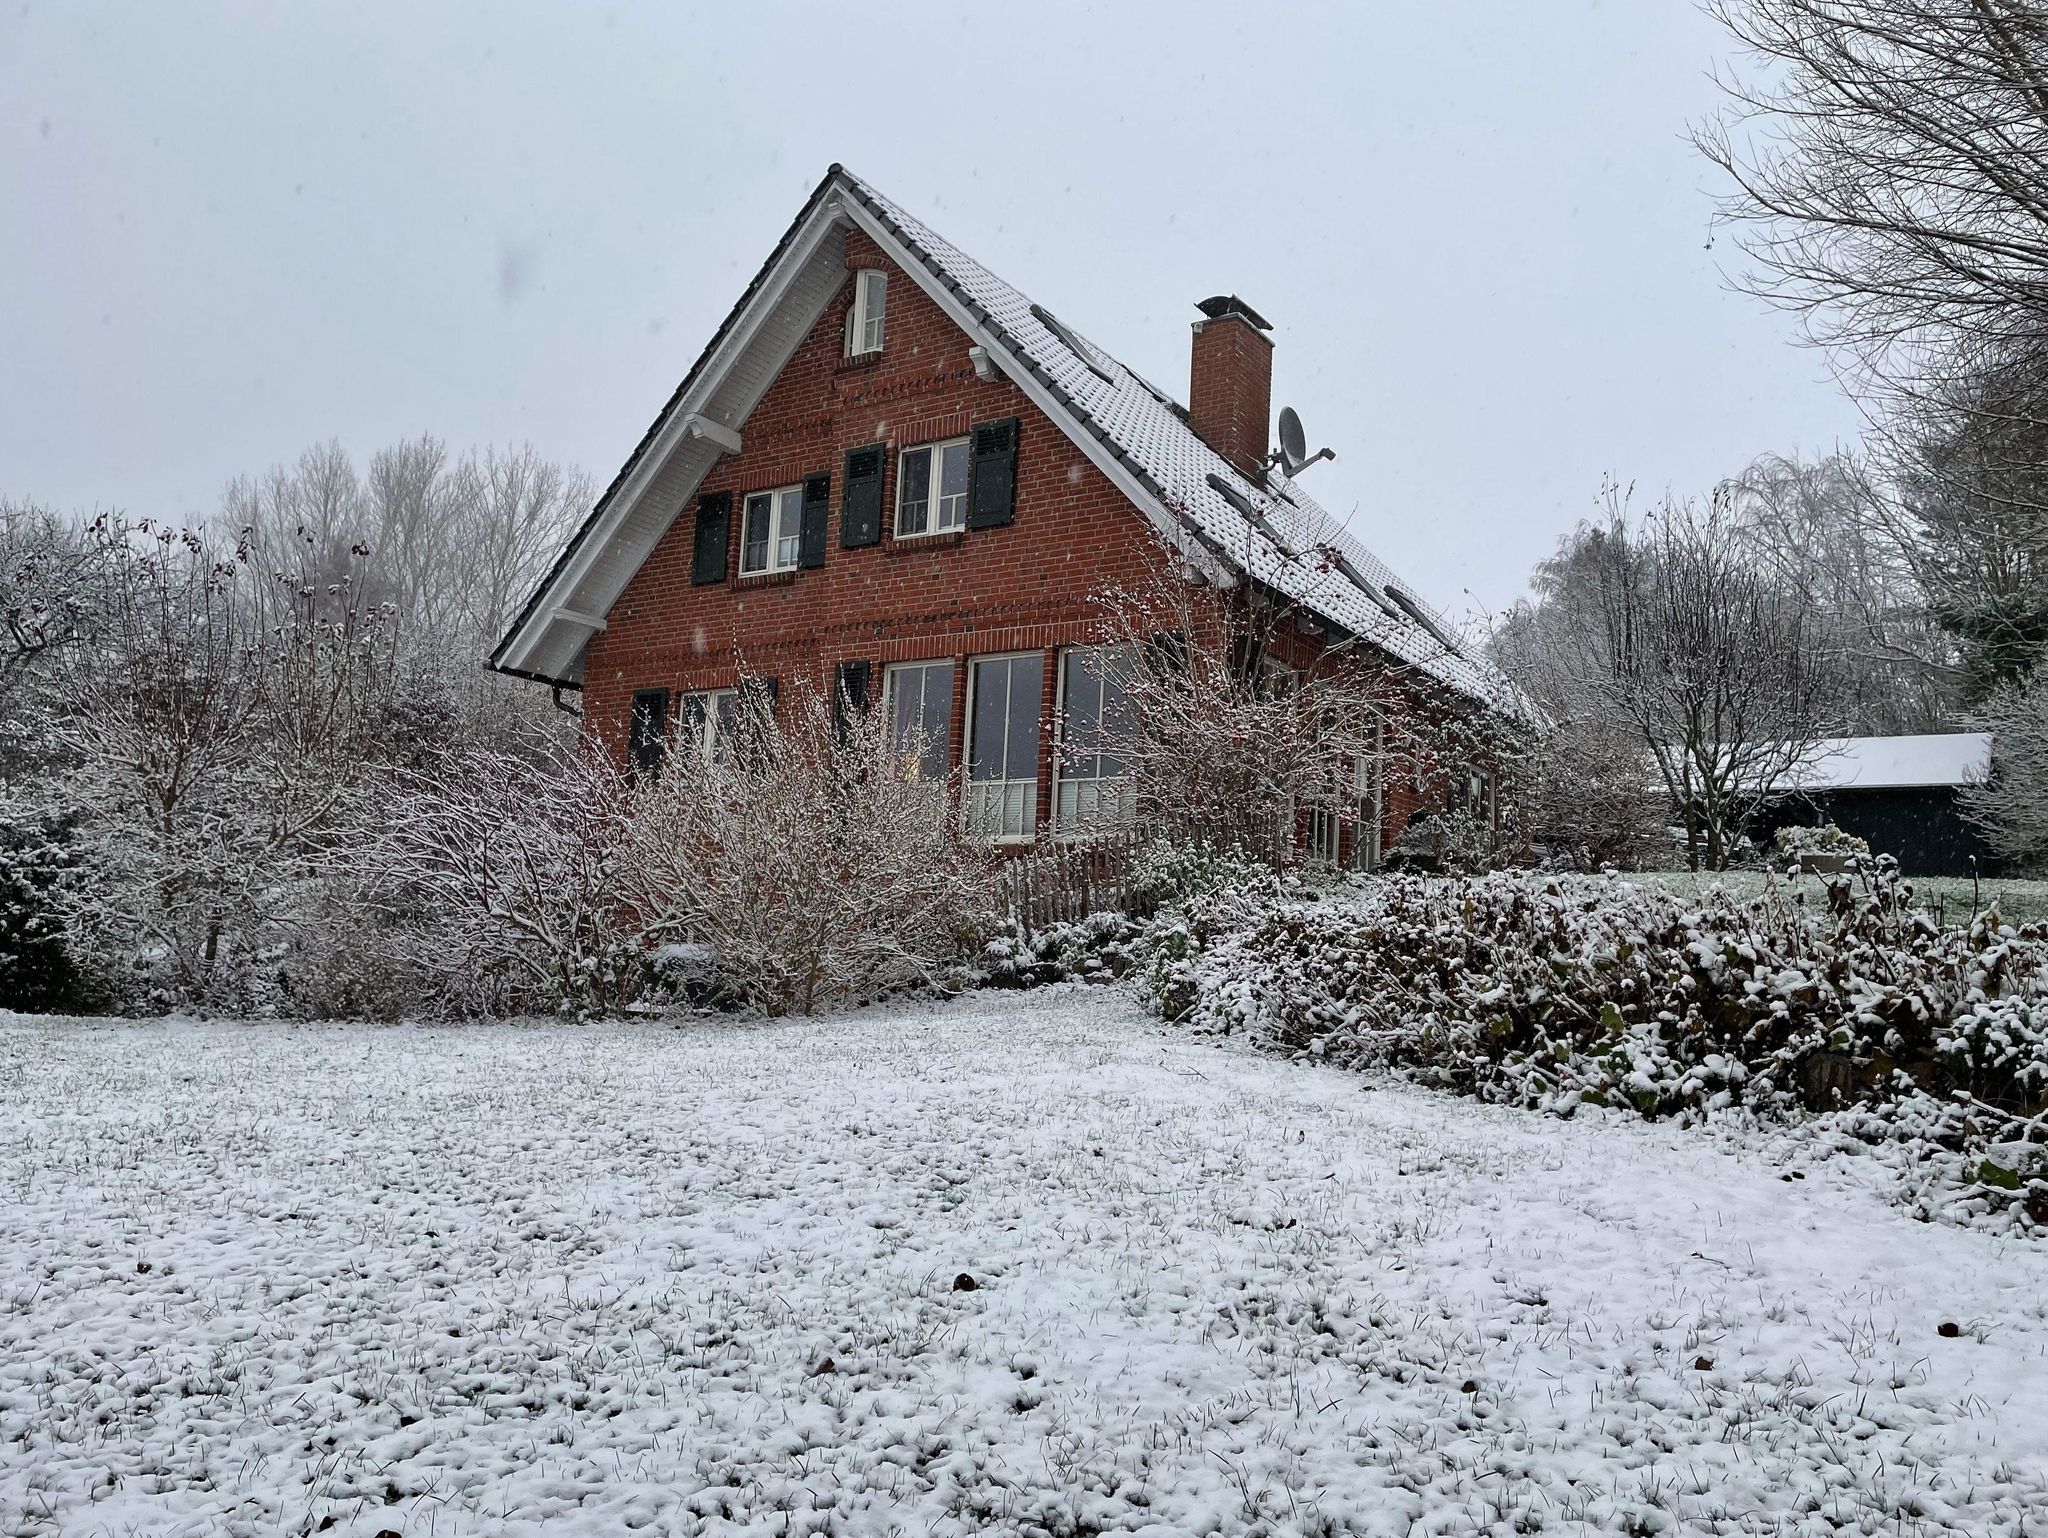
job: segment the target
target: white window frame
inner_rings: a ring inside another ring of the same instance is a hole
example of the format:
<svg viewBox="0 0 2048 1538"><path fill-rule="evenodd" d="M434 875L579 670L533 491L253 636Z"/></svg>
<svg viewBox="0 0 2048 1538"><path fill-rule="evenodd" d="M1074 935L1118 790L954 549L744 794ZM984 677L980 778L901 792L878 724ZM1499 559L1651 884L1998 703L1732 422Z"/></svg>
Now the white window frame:
<svg viewBox="0 0 2048 1538"><path fill-rule="evenodd" d="M881 351L884 344L886 314L887 272L877 269L862 269L856 273L854 300L847 313L844 341L846 358L870 356Z"/></svg>
<svg viewBox="0 0 2048 1538"><path fill-rule="evenodd" d="M701 758L708 760L716 753L720 739L719 726L719 706L722 701L731 700L733 716L736 723L742 706L741 692L735 685L721 688L686 692L677 697L675 722L671 732L677 748L694 752ZM693 724L695 741L686 743L683 734L692 728L693 704L702 701L702 720Z"/></svg>
<svg viewBox="0 0 2048 1538"><path fill-rule="evenodd" d="M892 523L892 536L900 540L932 537L964 531L971 488L972 449L970 437L961 437L910 446L899 451L896 482L898 496ZM930 455L925 506L925 527L906 531L903 525L908 458L918 454ZM950 497L942 494L944 453L959 448L967 460L969 479L967 487ZM942 522L949 502L954 502L952 522Z"/></svg>
<svg viewBox="0 0 2048 1538"><path fill-rule="evenodd" d="M1310 863L1325 867L1335 867L1338 862L1342 824L1340 812L1330 807L1314 806L1309 809L1305 856Z"/></svg>
<svg viewBox="0 0 2048 1538"><path fill-rule="evenodd" d="M1135 670L1137 660L1128 646L1094 645L1062 648L1057 655L1052 797L1054 831L1063 834L1084 834L1098 829L1127 825L1135 820L1136 810L1132 778L1127 759L1123 774L1112 776L1074 774L1067 772L1067 689L1069 661L1079 656L1124 651L1127 671ZM1098 766L1102 754L1095 753Z"/></svg>
<svg viewBox="0 0 2048 1538"><path fill-rule="evenodd" d="M799 484L748 493L743 499L740 538L740 576L768 575L797 569L800 557L803 503L803 486ZM748 565L749 525L754 505L765 498L769 505L769 527L766 548L767 565L753 566ZM779 531L783 513L789 506L794 508L794 526L791 533L784 535ZM786 546L787 560L782 559Z"/></svg>
<svg viewBox="0 0 2048 1538"><path fill-rule="evenodd" d="M892 758L898 751L895 739L896 697L902 679L913 672L923 675L925 671L943 666L949 670L942 735L935 738L933 743L945 765L944 775L950 775L953 764L951 741L951 687L953 674L960 665L958 658L947 656L907 660L885 666L883 676L882 705ZM912 766L899 762L898 772L905 778L924 778L923 763ZM915 767L913 773L903 773L906 767ZM920 694L923 698L923 680L920 676Z"/></svg>
<svg viewBox="0 0 2048 1538"><path fill-rule="evenodd" d="M1044 651L1027 650L971 656L965 660L968 669L961 749L963 819L968 835L1007 845L1027 844L1036 841L1037 815L1037 767L1044 748L1044 722L1037 720L1037 705L1033 707L1036 740L1029 780L975 780L971 774L981 665L1035 657L1044 668ZM1004 758L1009 756L1006 730Z"/></svg>
<svg viewBox="0 0 2048 1538"><path fill-rule="evenodd" d="M1355 822L1351 865L1356 871L1377 870L1384 852L1381 845L1384 810L1386 772L1385 727L1382 723L1375 726L1373 747L1370 753L1354 759L1353 788Z"/></svg>

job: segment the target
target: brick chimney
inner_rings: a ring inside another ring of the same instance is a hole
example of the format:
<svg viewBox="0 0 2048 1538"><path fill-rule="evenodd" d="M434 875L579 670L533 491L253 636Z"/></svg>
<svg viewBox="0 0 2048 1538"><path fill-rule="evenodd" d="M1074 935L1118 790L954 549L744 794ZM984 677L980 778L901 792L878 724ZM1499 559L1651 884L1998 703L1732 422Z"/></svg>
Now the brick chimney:
<svg viewBox="0 0 2048 1538"><path fill-rule="evenodd" d="M1220 295L1197 303L1205 318L1194 323L1189 401L1191 425L1204 441L1245 474L1256 475L1262 470L1269 448L1272 349L1269 323L1235 295Z"/></svg>

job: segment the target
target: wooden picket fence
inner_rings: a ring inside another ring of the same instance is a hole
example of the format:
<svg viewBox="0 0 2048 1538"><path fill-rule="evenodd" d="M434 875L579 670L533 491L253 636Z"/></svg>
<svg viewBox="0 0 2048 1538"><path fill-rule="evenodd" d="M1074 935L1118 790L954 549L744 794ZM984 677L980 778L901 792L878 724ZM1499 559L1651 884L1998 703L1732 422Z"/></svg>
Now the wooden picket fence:
<svg viewBox="0 0 2048 1538"><path fill-rule="evenodd" d="M1134 867L1138 854L1167 830L1132 824L1092 831L1086 838L1045 840L1005 859L998 877L1002 905L1027 933L1051 924L1078 921L1096 912L1119 912L1135 918L1150 917L1154 900L1136 886ZM1254 833L1236 827L1217 839L1277 868L1298 856L1290 829L1279 827ZM1189 830L1172 830L1175 837L1190 837Z"/></svg>

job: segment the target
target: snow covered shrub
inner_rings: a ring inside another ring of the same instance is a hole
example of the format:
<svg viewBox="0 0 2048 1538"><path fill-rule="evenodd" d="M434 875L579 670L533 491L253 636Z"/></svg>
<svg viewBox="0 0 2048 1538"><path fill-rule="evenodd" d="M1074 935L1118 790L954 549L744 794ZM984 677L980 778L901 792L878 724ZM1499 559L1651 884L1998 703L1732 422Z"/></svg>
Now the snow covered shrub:
<svg viewBox="0 0 2048 1538"><path fill-rule="evenodd" d="M1778 829L1774 839L1775 852L1783 860L1800 860L1818 856L1826 857L1867 856L1872 852L1866 840L1850 834L1831 823L1817 826L1788 826Z"/></svg>
<svg viewBox="0 0 2048 1538"><path fill-rule="evenodd" d="M949 811L948 784L903 774L895 742L879 712L834 709L820 690L802 686L768 710L764 691L753 690L735 731L712 753L679 739L653 781L638 786L632 800L632 902L648 942L705 945L717 958L718 988L743 1007L772 1016L864 1003L906 987L935 984L972 954L994 923L994 851L962 838Z"/></svg>
<svg viewBox="0 0 2048 1538"><path fill-rule="evenodd" d="M1613 878L1494 876L1457 881L1402 877L1371 884L1354 904L1274 903L1222 934L1188 926L1191 951L1171 978L1187 1019L1210 1030L1246 1032L1275 1047L1351 1064L1399 1066L1424 1081L1487 1098L1569 1113L1581 1104L1621 1105L1653 1117L1743 1106L1765 1115L1888 1105L1914 1093L1971 1111L1940 1129L1955 1152L1998 1135L2048 1105L2048 932L2003 926L1994 909L1967 929L1941 929L1914 907L1892 861L1880 857L1862 877L1831 880L1824 906L1771 892L1744 903L1717 889L1696 902Z"/></svg>
<svg viewBox="0 0 2048 1538"><path fill-rule="evenodd" d="M1157 837L1144 844L1133 857L1125 883L1133 910L1144 913L1165 911L1224 888L1280 894L1281 878L1262 860L1239 844L1226 841Z"/></svg>
<svg viewBox="0 0 2048 1538"><path fill-rule="evenodd" d="M491 749L460 752L402 775L379 834L360 847L336 851L331 868L352 889L360 933L379 967L426 981L415 1008L491 1014L542 1010L584 1015L614 1011L639 997L645 978L648 917L633 818L633 786L608 758L571 745L537 744L525 753Z"/></svg>
<svg viewBox="0 0 2048 1538"><path fill-rule="evenodd" d="M27 806L13 793L0 786L0 1007L28 1010L60 1010L84 1005L82 982L67 950L60 908L60 885L74 878L76 859L72 841L73 819L60 811Z"/></svg>
<svg viewBox="0 0 2048 1538"><path fill-rule="evenodd" d="M81 575L92 634L64 652L59 677L64 703L50 732L63 764L46 793L76 815L77 877L58 887L69 954L99 986L130 1005L262 1011L277 1008L313 860L324 847L350 841L373 807L393 639L380 611L358 604L346 563L326 585L252 567L250 548L147 522L129 525L102 518L87 531L91 558Z"/></svg>
<svg viewBox="0 0 2048 1538"><path fill-rule="evenodd" d="M1121 913L1103 910L1076 921L1063 921L1028 929L1013 919L1004 922L983 946L979 979L985 986L1019 988L1034 987L1065 980L1107 982L1125 976L1135 963L1145 927Z"/></svg>

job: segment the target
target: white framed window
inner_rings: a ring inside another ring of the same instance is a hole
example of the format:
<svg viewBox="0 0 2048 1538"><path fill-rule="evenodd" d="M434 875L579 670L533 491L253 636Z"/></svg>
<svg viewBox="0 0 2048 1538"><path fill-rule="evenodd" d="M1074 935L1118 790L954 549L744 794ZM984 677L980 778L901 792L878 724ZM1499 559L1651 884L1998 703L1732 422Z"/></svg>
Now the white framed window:
<svg viewBox="0 0 2048 1538"><path fill-rule="evenodd" d="M1375 727L1373 752L1353 760L1353 808L1355 819L1351 864L1354 869L1368 871L1378 868L1381 857L1381 829L1383 820L1385 771L1384 724Z"/></svg>
<svg viewBox="0 0 2048 1538"><path fill-rule="evenodd" d="M949 733L953 684L953 663L951 659L893 664L885 670L883 698L894 759L903 778L942 781L951 769Z"/></svg>
<svg viewBox="0 0 2048 1538"><path fill-rule="evenodd" d="M1027 842L1035 836L1037 809L1037 768L1044 657L1038 652L972 658L968 679L965 810L968 833L1005 842Z"/></svg>
<svg viewBox="0 0 2048 1538"><path fill-rule="evenodd" d="M1131 690L1136 658L1128 646L1073 647L1061 653L1058 686L1059 749L1055 756L1054 823L1063 832L1130 822L1136 814L1128 752L1137 732L1136 705Z"/></svg>
<svg viewBox="0 0 2048 1538"><path fill-rule="evenodd" d="M962 530L965 526L971 467L970 439L964 438L903 450L899 457L894 535L898 539Z"/></svg>
<svg viewBox="0 0 2048 1538"><path fill-rule="evenodd" d="M745 505L740 570L742 576L793 570L798 564L802 518L803 490L801 485L748 495Z"/></svg>
<svg viewBox="0 0 2048 1538"><path fill-rule="evenodd" d="M1306 857L1313 863L1326 866L1337 865L1340 846L1341 814L1335 809L1324 807L1313 807L1308 814Z"/></svg>
<svg viewBox="0 0 2048 1538"><path fill-rule="evenodd" d="M680 717L676 731L676 744L678 751L695 753L702 758L709 759L731 742L738 727L741 698L738 688L725 688L687 694L682 697Z"/></svg>
<svg viewBox="0 0 2048 1538"><path fill-rule="evenodd" d="M861 270L856 277L854 301L847 314L845 337L845 353L848 358L879 352L883 346L886 305L887 273L879 270Z"/></svg>

